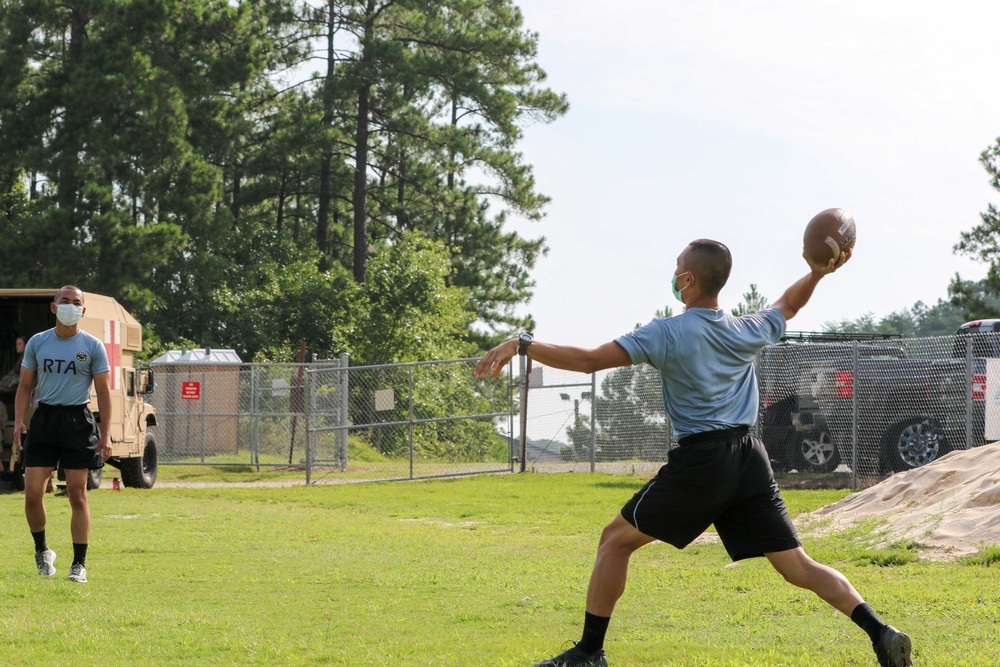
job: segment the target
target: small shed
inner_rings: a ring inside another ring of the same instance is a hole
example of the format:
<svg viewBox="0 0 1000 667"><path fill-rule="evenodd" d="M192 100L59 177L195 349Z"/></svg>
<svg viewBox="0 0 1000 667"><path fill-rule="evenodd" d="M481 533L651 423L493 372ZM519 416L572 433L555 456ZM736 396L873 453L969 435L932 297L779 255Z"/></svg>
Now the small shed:
<svg viewBox="0 0 1000 667"><path fill-rule="evenodd" d="M191 350L171 350L151 362L155 375L155 393L158 427L162 434L161 452L172 459L196 457L203 463L209 458L237 452L240 405L240 378L242 362L234 350L205 347Z"/></svg>

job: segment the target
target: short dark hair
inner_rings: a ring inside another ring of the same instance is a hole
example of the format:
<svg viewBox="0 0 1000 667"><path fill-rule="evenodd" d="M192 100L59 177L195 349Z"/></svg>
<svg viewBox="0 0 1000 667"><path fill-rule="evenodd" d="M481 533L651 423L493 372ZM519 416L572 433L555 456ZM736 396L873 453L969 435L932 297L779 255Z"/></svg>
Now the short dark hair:
<svg viewBox="0 0 1000 667"><path fill-rule="evenodd" d="M75 291L80 292L82 299L85 299L85 295L82 289L75 285L69 284L59 288L53 297L53 301L56 301L61 293L62 292L67 290L71 290Z"/></svg>
<svg viewBox="0 0 1000 667"><path fill-rule="evenodd" d="M728 280L732 266L732 258L729 249L722 243L707 239L698 239L689 244L690 251L687 257L689 268L701 282L700 289L702 293L708 296L717 296Z"/></svg>

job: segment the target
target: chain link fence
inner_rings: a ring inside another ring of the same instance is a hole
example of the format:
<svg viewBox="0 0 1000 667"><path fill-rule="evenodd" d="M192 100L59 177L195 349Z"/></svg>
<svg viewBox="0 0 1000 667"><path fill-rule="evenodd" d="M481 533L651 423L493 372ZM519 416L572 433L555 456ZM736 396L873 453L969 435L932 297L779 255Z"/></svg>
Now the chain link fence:
<svg viewBox="0 0 1000 667"><path fill-rule="evenodd" d="M307 411L307 369L340 368L340 360L307 364L223 364L155 365L155 392L150 401L156 407L158 459L160 465L182 465L247 466L278 468L304 465L306 460L307 418L346 421L345 405L334 401L317 401Z"/></svg>
<svg viewBox="0 0 1000 667"><path fill-rule="evenodd" d="M630 366L588 375L535 365L529 369L516 359L498 379L474 378L476 359L350 367L347 358L303 364L251 364L157 367L155 375L159 460L162 465L238 465L301 470L308 481L389 480L521 470L652 474L663 464L676 440L664 411L659 374L649 365ZM888 475L923 465L957 449L965 449L1000 440L1000 332L923 338L804 335L764 349L755 360L760 392L760 417L754 428L765 444L779 478L793 476L824 479L855 488L871 485Z"/></svg>
<svg viewBox="0 0 1000 667"><path fill-rule="evenodd" d="M888 475L924 465L955 449L965 449L1000 440L1000 332L970 335L907 339L880 335L865 336L805 335L762 350L755 362L760 391L760 412L755 431L765 444L779 479L797 476L857 488L872 485ZM535 381L529 381L526 460L528 469L618 472L647 472L665 463L667 450L676 444L663 408L659 375L652 367L642 364L591 375L534 367Z"/></svg>
<svg viewBox="0 0 1000 667"><path fill-rule="evenodd" d="M591 374L575 373L534 364L529 373L525 447L524 452L525 469L549 472L557 471L627 473L643 473L658 470L666 460L667 451L675 444L670 422L665 416L659 373L649 365L637 365Z"/></svg>
<svg viewBox="0 0 1000 667"><path fill-rule="evenodd" d="M246 466L302 471L307 481L388 480L512 470L513 386L509 369L499 379L474 378L475 359L388 365L350 367L346 357L338 360L296 364L238 364L155 365L156 390L151 402L156 406L158 455L160 465Z"/></svg>

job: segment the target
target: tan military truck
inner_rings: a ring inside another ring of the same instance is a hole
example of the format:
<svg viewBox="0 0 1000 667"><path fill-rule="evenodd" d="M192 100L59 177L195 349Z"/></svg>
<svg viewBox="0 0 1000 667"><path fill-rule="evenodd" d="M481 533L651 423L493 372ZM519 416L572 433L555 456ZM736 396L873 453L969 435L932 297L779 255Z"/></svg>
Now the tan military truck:
<svg viewBox="0 0 1000 667"><path fill-rule="evenodd" d="M111 370L110 385L113 415L107 424L99 412L95 395L92 388L90 407L102 429L110 429L112 454L107 463L119 469L122 483L127 487L152 488L157 476L157 452L155 438L150 428L156 425L156 411L145 399L153 391L153 375L150 369L137 370L133 364L133 355L141 349L141 326L114 298L85 292L86 313L80 323L80 328L104 342ZM18 336L26 337L53 327L56 321L49 307L58 288L46 289L0 289L0 376L21 362L14 344ZM2 465L2 480L18 489L23 489L23 477L18 468L13 447L14 396L10 393L0 393L0 421L3 425L0 458ZM102 475L101 469L91 471L88 488L100 487Z"/></svg>

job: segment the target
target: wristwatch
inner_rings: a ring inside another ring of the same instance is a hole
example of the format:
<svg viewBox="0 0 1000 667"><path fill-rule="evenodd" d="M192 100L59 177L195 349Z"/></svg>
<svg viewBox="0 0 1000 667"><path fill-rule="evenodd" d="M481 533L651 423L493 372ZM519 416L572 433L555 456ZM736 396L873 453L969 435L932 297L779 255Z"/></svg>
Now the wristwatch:
<svg viewBox="0 0 1000 667"><path fill-rule="evenodd" d="M526 356L528 346L533 342L533 336L528 333L521 333L518 338L519 344L517 351L518 355Z"/></svg>

